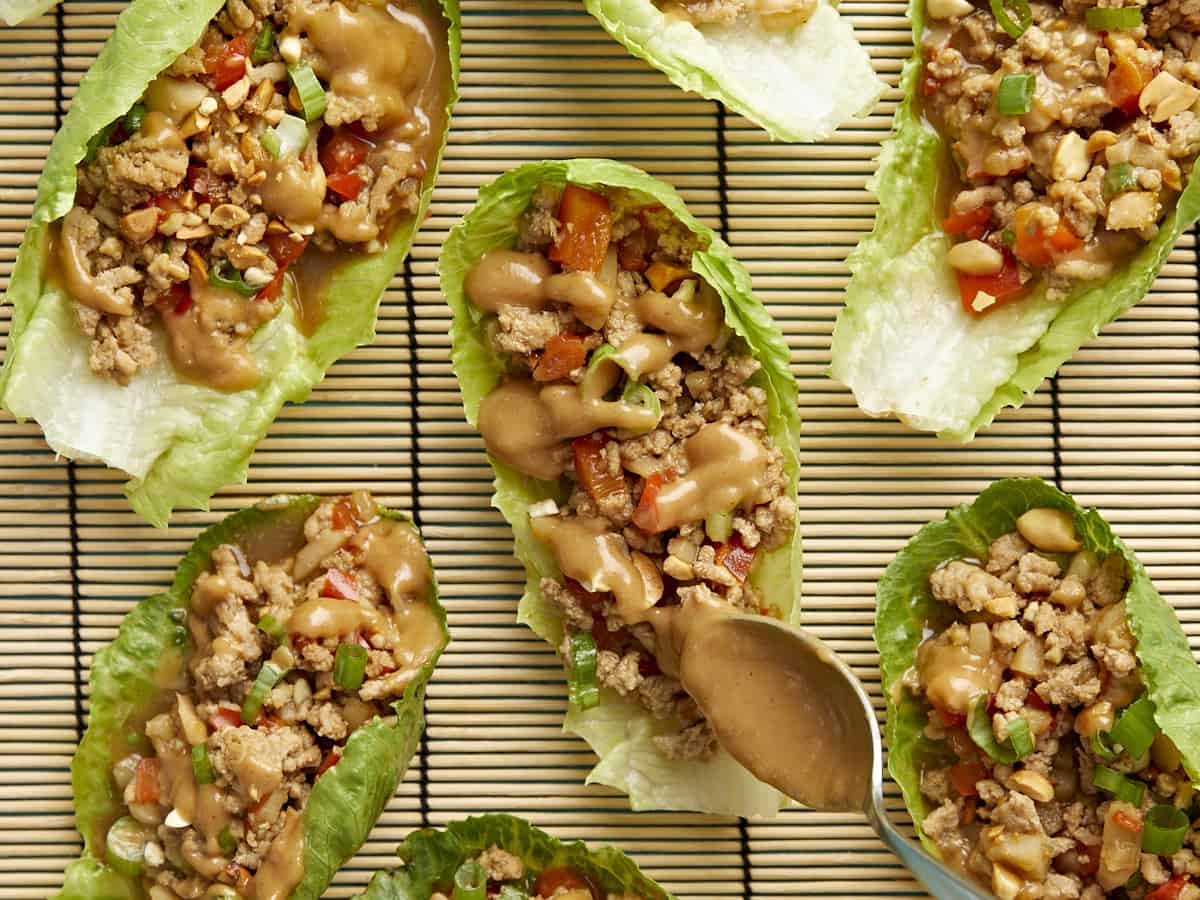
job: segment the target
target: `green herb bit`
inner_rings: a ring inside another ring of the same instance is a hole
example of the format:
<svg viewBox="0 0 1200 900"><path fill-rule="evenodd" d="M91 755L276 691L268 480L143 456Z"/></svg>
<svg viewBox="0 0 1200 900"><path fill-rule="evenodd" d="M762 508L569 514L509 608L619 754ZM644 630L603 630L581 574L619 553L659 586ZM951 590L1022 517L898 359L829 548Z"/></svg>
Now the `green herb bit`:
<svg viewBox="0 0 1200 900"><path fill-rule="evenodd" d="M594 638L590 633L581 631L571 635L569 643L570 661L568 676L569 702L580 710L585 710L599 704L599 689L597 671L598 649Z"/></svg>
<svg viewBox="0 0 1200 900"><path fill-rule="evenodd" d="M1135 7L1126 7L1108 8L1094 7L1087 9L1085 16L1086 23L1091 28L1098 31L1110 31L1131 30L1139 28L1143 22L1142 9Z"/></svg>
<svg viewBox="0 0 1200 900"><path fill-rule="evenodd" d="M1112 166L1106 171L1103 181L1102 188L1105 197L1111 197L1136 186L1136 180L1132 165L1126 161Z"/></svg>
<svg viewBox="0 0 1200 900"><path fill-rule="evenodd" d="M338 688L344 691L355 691L360 688L364 680L368 656L367 649L358 644L346 643L340 643L336 649L334 664L334 681Z"/></svg>
<svg viewBox="0 0 1200 900"><path fill-rule="evenodd" d="M275 35L273 27L270 21L265 21L256 37L251 54L251 62L255 65L260 65L267 62L273 58L275 49Z"/></svg>
<svg viewBox="0 0 1200 900"><path fill-rule="evenodd" d="M990 8L998 24L1012 39L1017 39L1028 29L1032 22L1032 12L1028 0L990 0Z"/></svg>
<svg viewBox="0 0 1200 900"><path fill-rule="evenodd" d="M210 267L209 274L209 283L214 287L235 292L244 297L252 296L258 292L259 288L247 284L240 271L236 269L228 259L223 259Z"/></svg>
<svg viewBox="0 0 1200 900"><path fill-rule="evenodd" d="M1021 115L1030 111L1036 80L1035 75L1031 73L1011 73L1003 76L998 87L996 99L997 110L1001 115L1010 116Z"/></svg>

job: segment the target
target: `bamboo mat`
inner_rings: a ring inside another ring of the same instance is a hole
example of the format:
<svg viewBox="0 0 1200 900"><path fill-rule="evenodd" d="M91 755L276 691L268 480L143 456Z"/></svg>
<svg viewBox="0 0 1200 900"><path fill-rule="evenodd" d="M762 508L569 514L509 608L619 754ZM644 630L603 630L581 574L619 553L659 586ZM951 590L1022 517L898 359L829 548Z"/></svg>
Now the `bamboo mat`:
<svg viewBox="0 0 1200 900"><path fill-rule="evenodd" d="M1100 508L1141 556L1161 591L1174 602L1194 642L1200 642L1200 355L1197 300L1199 261L1194 235L1185 236L1149 297L1066 365L1060 378L965 449L860 416L848 392L824 378L830 333L846 278L844 256L871 226L873 207L864 185L898 95L893 86L874 115L819 146L773 146L753 127L706 101L685 96L606 37L574 0L465 0L462 96L433 208L410 261L385 297L377 342L337 364L306 405L286 409L253 459L250 484L218 494L211 514L178 513L169 532L154 531L131 515L114 472L56 461L33 426L0 419L0 898L40 898L54 891L79 844L72 823L68 763L86 713L87 664L133 602L166 585L179 557L202 525L273 491L368 489L414 514L426 532L450 615L453 641L429 689L427 740L369 844L341 874L329 896L346 896L392 859L393 848L410 829L492 809L525 815L557 834L617 843L680 897L877 897L920 892L859 819L794 810L763 823L672 813L631 813L621 795L581 784L593 758L582 741L560 733L565 691L554 653L513 621L522 575L511 558L509 532L488 504L490 477L479 439L465 426L448 357L447 319L433 268L446 232L470 206L478 187L511 166L545 157L609 156L636 164L677 185L694 211L728 237L784 330L800 385L804 424L801 496L807 623L845 656L881 703L871 630L874 582L892 555L919 526L1003 475L1041 475ZM68 0L60 10L25 27L0 31L0 284L6 285L56 119L110 28L120 3ZM909 48L902 1L844 0L842 7L892 86Z"/></svg>

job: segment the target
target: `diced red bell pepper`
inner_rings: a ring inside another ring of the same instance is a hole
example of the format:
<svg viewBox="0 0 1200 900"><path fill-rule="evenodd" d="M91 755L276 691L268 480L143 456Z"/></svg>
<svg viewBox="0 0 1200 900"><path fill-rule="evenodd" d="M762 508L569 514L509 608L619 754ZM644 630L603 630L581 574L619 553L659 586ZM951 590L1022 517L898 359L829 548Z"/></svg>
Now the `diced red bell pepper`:
<svg viewBox="0 0 1200 900"><path fill-rule="evenodd" d="M140 805L145 805L157 803L160 797L159 775L161 768L160 760L156 757L147 757L140 760L135 771L134 786L134 802Z"/></svg>
<svg viewBox="0 0 1200 900"><path fill-rule="evenodd" d="M302 255L309 241L307 237L299 241L293 240L290 234L269 234L265 239L272 257L278 265L285 266L294 261Z"/></svg>
<svg viewBox="0 0 1200 900"><path fill-rule="evenodd" d="M319 767L315 775L315 779L319 779L324 773L338 762L341 757L339 752L335 749L330 751L324 758Z"/></svg>
<svg viewBox="0 0 1200 900"><path fill-rule="evenodd" d="M575 439L572 444L576 477L592 499L596 501L625 490L625 479L621 472L610 472L605 448L608 442L607 438L593 434Z"/></svg>
<svg viewBox="0 0 1200 900"><path fill-rule="evenodd" d="M753 565L757 550L745 547L739 534L734 534L728 541L718 546L714 560L717 565L722 565L740 582L744 582L748 576Z"/></svg>
<svg viewBox="0 0 1200 900"><path fill-rule="evenodd" d="M548 254L550 259L572 269L598 272L603 263L611 241L612 229L612 217L610 204L604 196L596 192L569 183L564 190L558 212L558 218L562 224L556 239Z"/></svg>
<svg viewBox="0 0 1200 900"><path fill-rule="evenodd" d="M1015 213L1014 230L1016 238L1014 252L1018 258L1033 266L1046 266L1052 264L1058 254L1070 252L1082 246L1082 242L1070 229L1066 222L1060 218L1057 226L1052 233L1048 234L1034 221L1038 208L1035 203L1020 207Z"/></svg>
<svg viewBox="0 0 1200 900"><path fill-rule="evenodd" d="M980 238L985 234L992 215L993 204L984 204L966 212L952 213L942 222L942 229L946 234L955 235L963 235L968 239L974 240Z"/></svg>
<svg viewBox="0 0 1200 900"><path fill-rule="evenodd" d="M245 35L239 35L205 56L204 67L207 74L214 76L214 86L218 91L222 91L241 79L245 73L247 59L250 51L249 41Z"/></svg>
<svg viewBox="0 0 1200 900"><path fill-rule="evenodd" d="M182 283L174 285L161 295L157 303L160 309L171 309L177 314L183 315L190 309L192 302L188 286Z"/></svg>
<svg viewBox="0 0 1200 900"><path fill-rule="evenodd" d="M533 371L533 380L540 382L554 381L565 377L586 363L587 349L584 336L562 333L549 339Z"/></svg>
<svg viewBox="0 0 1200 900"><path fill-rule="evenodd" d="M1140 816L1133 816L1128 814L1122 810L1119 809L1113 813L1113 821L1123 828L1135 833L1140 833L1143 828L1143 823Z"/></svg>
<svg viewBox="0 0 1200 900"><path fill-rule="evenodd" d="M964 311L974 315L983 315L1007 301L1019 296L1025 292L1026 287L1022 282L1018 265L1010 253L1004 251L1004 265L1000 272L992 275L972 275L956 270L956 276ZM975 309L974 302L979 293L985 293L991 296L995 302L981 309Z"/></svg>
<svg viewBox="0 0 1200 900"><path fill-rule="evenodd" d="M632 523L641 530L650 533L657 533L660 529L657 505L657 497L663 485L675 478L673 470L655 473L645 478L642 493L632 518Z"/></svg>
<svg viewBox="0 0 1200 900"><path fill-rule="evenodd" d="M331 525L336 530L353 530L358 527L358 523L352 508L348 502L341 500L334 505L331 511Z"/></svg>
<svg viewBox="0 0 1200 900"><path fill-rule="evenodd" d="M662 291L683 279L692 275L692 270L689 268L661 261L655 261L646 270L645 275L652 288L657 291Z"/></svg>
<svg viewBox="0 0 1200 900"><path fill-rule="evenodd" d="M1049 704L1034 690L1030 690L1026 696L1025 701L1026 706L1045 711L1049 711Z"/></svg>
<svg viewBox="0 0 1200 900"><path fill-rule="evenodd" d="M592 886L582 874L572 868L564 867L558 867L545 870L539 874L536 880L534 893L538 896L546 898L552 897L556 892L572 889L584 889L596 896Z"/></svg>
<svg viewBox="0 0 1200 900"><path fill-rule="evenodd" d="M364 161L373 145L347 128L338 128L319 150L318 159L327 175L349 173Z"/></svg>
<svg viewBox="0 0 1200 900"><path fill-rule="evenodd" d="M1190 883L1190 878L1186 875L1180 875L1172 878L1165 883L1157 887L1146 895L1145 900L1177 900L1185 886Z"/></svg>
<svg viewBox="0 0 1200 900"><path fill-rule="evenodd" d="M979 762L961 762L949 767L949 779L956 792L962 797L975 797L978 793L976 786L979 781L988 777L988 771Z"/></svg>
<svg viewBox="0 0 1200 900"><path fill-rule="evenodd" d="M220 707L210 715L208 721L211 728L215 731L228 727L239 727L242 723L240 710L224 707Z"/></svg>
<svg viewBox="0 0 1200 900"><path fill-rule="evenodd" d="M1106 91L1113 106L1128 116L1136 116L1139 112L1139 100L1141 92L1154 76L1154 71L1150 66L1140 65L1122 54L1114 54L1113 62L1106 80Z"/></svg>
<svg viewBox="0 0 1200 900"><path fill-rule="evenodd" d="M1101 843L1087 844L1077 841L1075 849L1079 864L1079 874L1085 877L1094 876L1098 870L1099 866L1102 847Z"/></svg>
<svg viewBox="0 0 1200 900"><path fill-rule="evenodd" d="M321 591L322 597L353 601L357 599L358 593L358 587L353 578L346 573L338 569L331 568L326 570L324 581Z"/></svg>
<svg viewBox="0 0 1200 900"><path fill-rule="evenodd" d="M347 200L354 200L359 194L363 185L363 178L354 172L327 174L326 181L327 188Z"/></svg>

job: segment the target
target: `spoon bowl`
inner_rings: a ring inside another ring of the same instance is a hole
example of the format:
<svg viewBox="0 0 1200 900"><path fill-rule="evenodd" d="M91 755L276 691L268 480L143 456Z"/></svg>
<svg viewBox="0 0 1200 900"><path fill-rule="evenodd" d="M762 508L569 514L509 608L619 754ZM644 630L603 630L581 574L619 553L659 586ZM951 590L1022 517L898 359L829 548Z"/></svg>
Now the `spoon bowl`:
<svg viewBox="0 0 1200 900"><path fill-rule="evenodd" d="M679 678L711 723L721 745L756 777L806 806L823 811L862 811L880 838L935 897L984 899L992 897L905 838L891 823L883 803L882 746L875 711L860 681L829 647L813 635L768 617L708 612L698 616L677 644Z"/></svg>

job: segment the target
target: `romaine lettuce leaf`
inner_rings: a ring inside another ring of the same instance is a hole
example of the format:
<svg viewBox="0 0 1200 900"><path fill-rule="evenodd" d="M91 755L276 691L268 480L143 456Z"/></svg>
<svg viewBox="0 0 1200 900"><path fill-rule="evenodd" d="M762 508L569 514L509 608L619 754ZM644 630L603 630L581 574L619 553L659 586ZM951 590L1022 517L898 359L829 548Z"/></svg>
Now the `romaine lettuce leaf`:
<svg viewBox="0 0 1200 900"><path fill-rule="evenodd" d="M1191 178L1173 210L1165 219L1158 234L1110 278L1082 284L1061 301L1046 298L1044 288L979 317L963 310L954 274L945 258L951 241L942 234L937 203L953 165L946 143L920 115L919 96L923 67L919 43L924 27L924 4L914 0L910 7L916 51L906 64L900 81L905 97L896 114L892 136L885 142L872 188L880 201L874 229L846 260L852 275L833 335L830 376L851 388L861 409L870 416L894 415L912 427L967 442L1006 406L1017 407L1083 345L1145 296L1180 235L1200 218L1200 189Z"/></svg>
<svg viewBox="0 0 1200 900"><path fill-rule="evenodd" d="M87 729L71 765L76 824L85 842L82 856L67 867L64 887L54 900L120 900L143 897L138 879L116 872L102 861L106 829L124 810L111 775L115 749L146 715L160 691L155 679L168 654L186 645L186 630L174 618L188 606L195 581L209 566L212 552L223 543L251 541L265 531L302 533L303 522L321 501L317 496L275 497L230 516L201 534L180 564L170 590L141 601L123 620L116 639L96 654L90 673L90 709ZM323 774L312 790L304 811L305 877L290 896L295 900L317 900L337 871L360 847L395 790L422 734L425 686L449 637L435 581L426 598L438 615L444 641L392 707L396 717L374 719L350 735L341 759ZM403 514L380 508L383 516L407 522Z"/></svg>
<svg viewBox="0 0 1200 900"><path fill-rule="evenodd" d="M54 6L58 0L0 0L0 17L8 26L15 26L39 16Z"/></svg>
<svg viewBox="0 0 1200 900"><path fill-rule="evenodd" d="M785 32L769 33L755 21L697 27L677 17L667 17L649 0L584 0L587 9L611 35L635 55L666 74L672 82L683 89L720 102L762 127L773 139L796 142L824 140L852 116L865 116L874 106L886 86L874 73L868 52L856 41L852 24L839 16L833 0L820 0L812 17L803 25Z"/></svg>
<svg viewBox="0 0 1200 900"><path fill-rule="evenodd" d="M681 198L668 185L633 167L607 160L578 159L526 165L512 171L480 190L477 205L452 232L438 261L443 293L454 314L451 359L461 387L466 418L474 426L482 398L498 383L504 367L485 342L480 325L483 316L464 296L464 280L469 269L489 248L516 244L518 219L539 184L568 182L623 188L665 207L705 240L708 249L695 252L692 266L721 295L728 324L746 341L763 367L756 377L769 395L770 433L785 457L789 476L794 480L798 470L799 418L796 405L797 387L788 365L788 349L770 315L752 293L749 275L733 256L729 247L688 212ZM570 710L564 727L583 736L602 758L587 780L613 786L628 793L634 809L693 809L726 814L773 815L784 800L778 792L756 780L723 752L711 762L683 764L665 761L651 740L664 727L639 706L605 691L599 705L587 711ZM493 502L513 528L516 557L526 566L527 580L517 618L556 647L563 633L559 612L539 591L540 578L559 573L553 555L531 535L528 513L529 504L546 497L562 499L558 483L539 482L493 460L496 476ZM798 527L791 543L760 561L752 578L789 622L798 619L801 581L800 535Z"/></svg>
<svg viewBox="0 0 1200 900"><path fill-rule="evenodd" d="M1011 479L994 482L971 504L954 507L943 520L925 525L889 565L878 584L875 639L880 655L883 693L887 701L886 741L890 773L902 790L907 807L919 827L930 808L920 791L920 763L946 752L923 735L927 706L898 684L914 661L927 619L942 605L933 599L928 580L932 571L947 560L959 558L985 559L991 541L1014 529L1017 518L1032 507L1054 507L1072 514L1077 533L1085 548L1103 556L1117 551L1126 558L1131 579L1126 598L1128 621L1137 640L1136 650L1156 712L1156 720L1180 750L1186 770L1194 780L1200 772L1200 669L1196 666L1184 634L1170 605L1158 594L1139 560L1113 533L1096 509L1083 509L1071 497L1039 479ZM937 849L921 832L923 842L934 853Z"/></svg>
<svg viewBox="0 0 1200 900"><path fill-rule="evenodd" d="M93 134L131 107L153 78L196 40L224 0L135 0L119 17L114 32L84 78L50 150L39 184L34 212L17 258L7 297L14 307L4 369L0 374L0 403L19 419L36 418L53 450L69 458L99 461L130 474L125 490L135 510L154 525L164 526L175 507L207 508L208 498L223 485L245 482L250 455L285 402L302 402L333 362L356 346L373 341L378 300L405 257L428 205L437 166L428 172L418 213L397 228L383 251L339 269L329 285L325 319L312 336L302 334L290 304L251 339L250 347L264 375L258 386L230 394L180 379L161 344L158 363L124 388L94 376L87 366L87 340L73 323L69 297L47 281L46 258L49 225L70 211L75 191L75 168ZM421 0L444 14L449 25L450 107L457 95L460 37L458 0Z"/></svg>
<svg viewBox="0 0 1200 900"><path fill-rule="evenodd" d="M603 846L591 850L581 841L564 843L523 820L509 815L487 814L452 823L442 829L424 829L410 834L397 850L403 864L399 869L376 873L364 894L357 895L363 900L427 900L435 890L451 884L456 870L464 862L495 846L519 857L534 873L560 867L573 868L593 881L607 896L633 894L648 900L671 900L672 895L641 873L632 859L615 847Z"/></svg>

